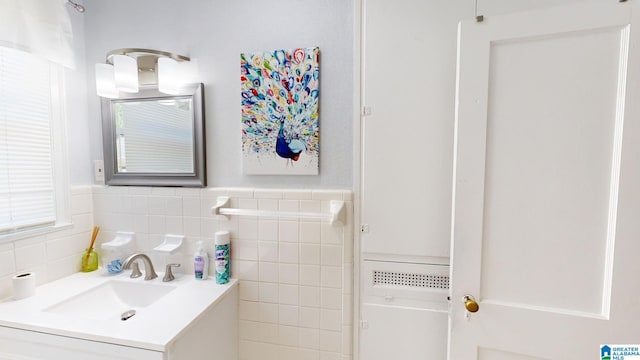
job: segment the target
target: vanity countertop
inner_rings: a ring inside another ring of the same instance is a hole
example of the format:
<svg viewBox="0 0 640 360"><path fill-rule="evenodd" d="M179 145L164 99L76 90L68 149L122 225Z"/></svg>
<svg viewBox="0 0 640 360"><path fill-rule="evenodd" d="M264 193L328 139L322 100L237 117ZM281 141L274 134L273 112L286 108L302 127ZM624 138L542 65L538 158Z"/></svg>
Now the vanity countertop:
<svg viewBox="0 0 640 360"><path fill-rule="evenodd" d="M141 278L130 279L127 272L116 275L108 275L100 270L89 273L77 273L44 285L37 287L35 296L20 300L8 299L0 302L0 326L8 327L82 339L158 351L167 351L172 342L184 332L200 317L212 308L237 286L237 280L232 278L228 284L218 285L214 279L196 280L192 276L177 274L174 281L162 283L162 273L158 278L146 281ZM137 311L136 315L125 321L116 318L102 319L88 318L71 314L61 314L47 310L66 300L83 294L110 281L124 282L132 284L156 284L166 286L176 286L173 290L158 299L150 305Z"/></svg>

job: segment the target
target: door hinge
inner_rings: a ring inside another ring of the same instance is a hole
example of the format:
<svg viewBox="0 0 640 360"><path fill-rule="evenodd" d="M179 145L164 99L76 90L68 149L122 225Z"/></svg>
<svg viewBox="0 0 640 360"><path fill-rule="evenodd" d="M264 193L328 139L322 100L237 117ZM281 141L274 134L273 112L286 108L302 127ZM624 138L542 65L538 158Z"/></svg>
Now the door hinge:
<svg viewBox="0 0 640 360"><path fill-rule="evenodd" d="M369 325L368 321L364 320L361 320L360 323L362 329L368 329L369 327Z"/></svg>
<svg viewBox="0 0 640 360"><path fill-rule="evenodd" d="M365 234L369 233L370 230L369 225L370 224L361 224L361 230L360 228L361 233Z"/></svg>
<svg viewBox="0 0 640 360"><path fill-rule="evenodd" d="M366 105L362 107L362 110L361 115L363 116L367 116L371 115L372 111L371 107Z"/></svg>

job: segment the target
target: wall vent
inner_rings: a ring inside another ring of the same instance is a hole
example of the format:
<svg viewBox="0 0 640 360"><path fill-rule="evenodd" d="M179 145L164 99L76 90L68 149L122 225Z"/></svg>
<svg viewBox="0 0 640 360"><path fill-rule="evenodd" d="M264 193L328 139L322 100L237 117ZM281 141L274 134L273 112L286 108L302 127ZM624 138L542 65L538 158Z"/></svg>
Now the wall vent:
<svg viewBox="0 0 640 360"><path fill-rule="evenodd" d="M443 275L421 274L415 273L388 271L383 271L373 270L373 285L389 285L436 289L449 289L449 276Z"/></svg>

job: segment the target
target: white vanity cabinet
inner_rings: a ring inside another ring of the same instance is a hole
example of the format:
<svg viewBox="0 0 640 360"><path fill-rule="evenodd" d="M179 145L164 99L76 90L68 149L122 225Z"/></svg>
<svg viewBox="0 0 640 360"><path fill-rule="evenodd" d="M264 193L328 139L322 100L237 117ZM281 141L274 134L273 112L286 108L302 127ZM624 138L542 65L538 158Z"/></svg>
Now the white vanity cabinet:
<svg viewBox="0 0 640 360"><path fill-rule="evenodd" d="M73 312L60 314L51 311L63 297L78 298L110 281L126 282L135 286L144 286L140 279L130 279L125 275L114 277L80 273L39 287L36 296L24 300L0 302L0 360L188 360L192 359L213 360L238 360L238 284L234 278L227 285L218 285L213 281L196 281L191 277L181 276L169 285L155 282L156 286L172 286L176 288L150 305L139 309L136 315L122 322L119 317L104 319L87 319L78 305ZM106 312L106 307L94 299L91 304Z"/></svg>
<svg viewBox="0 0 640 360"><path fill-rule="evenodd" d="M46 360L69 360L73 359L94 360L165 360L163 352L105 343L74 338L6 327L0 327L0 359L15 360L21 359Z"/></svg>

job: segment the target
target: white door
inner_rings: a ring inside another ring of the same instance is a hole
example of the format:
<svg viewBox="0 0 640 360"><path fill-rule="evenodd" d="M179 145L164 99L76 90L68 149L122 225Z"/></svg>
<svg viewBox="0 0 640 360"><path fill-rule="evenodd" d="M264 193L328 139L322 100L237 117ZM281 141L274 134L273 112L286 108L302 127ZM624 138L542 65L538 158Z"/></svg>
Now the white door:
<svg viewBox="0 0 640 360"><path fill-rule="evenodd" d="M640 344L640 30L640 1L621 2L608 0L487 18L482 22L464 22L460 25L452 252L452 297L450 317L449 360L600 359L600 344ZM479 312L467 313L461 299L468 293L479 303Z"/></svg>

